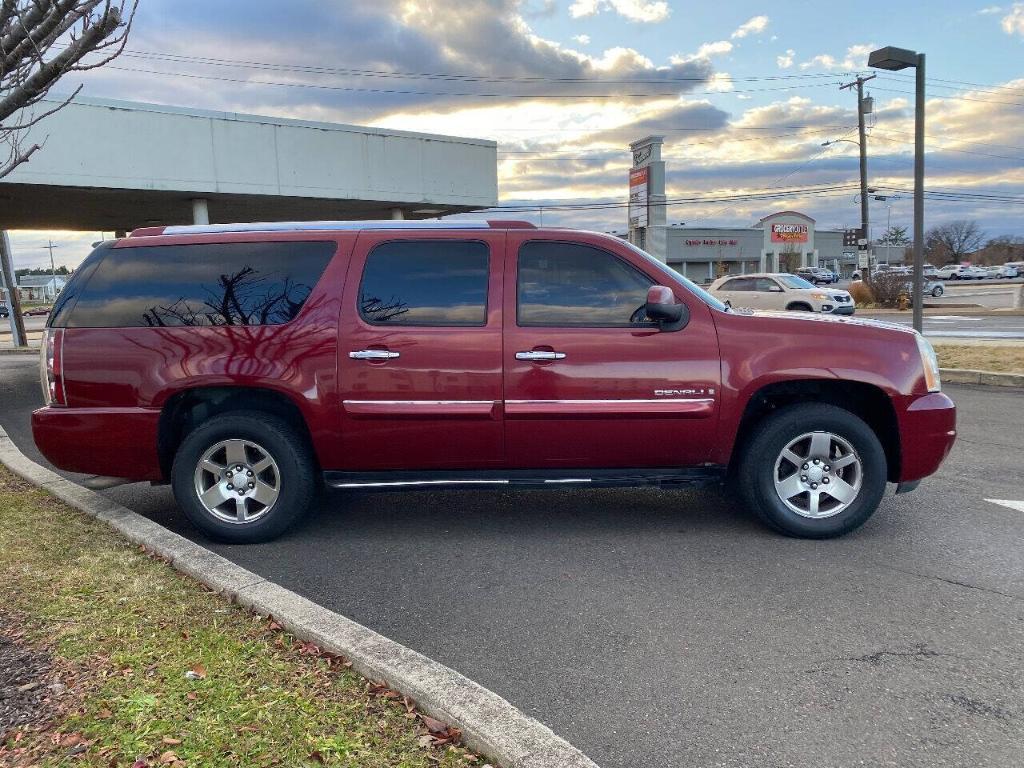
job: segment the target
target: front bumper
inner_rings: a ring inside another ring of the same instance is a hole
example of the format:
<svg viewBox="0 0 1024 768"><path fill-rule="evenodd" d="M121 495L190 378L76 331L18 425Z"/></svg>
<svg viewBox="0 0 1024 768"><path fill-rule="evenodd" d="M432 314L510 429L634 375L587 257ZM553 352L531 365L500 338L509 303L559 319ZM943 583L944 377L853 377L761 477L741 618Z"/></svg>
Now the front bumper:
<svg viewBox="0 0 1024 768"><path fill-rule="evenodd" d="M139 480L163 480L157 448L157 441L160 409L126 408L87 408L45 407L32 412L33 437L41 453L55 466L66 471Z"/></svg>
<svg viewBox="0 0 1024 768"><path fill-rule="evenodd" d="M898 415L901 443L901 459L899 481L901 485L917 481L934 473L949 453L956 439L956 406L945 393L937 392L908 398Z"/></svg>
<svg viewBox="0 0 1024 768"><path fill-rule="evenodd" d="M824 314L841 315L845 316L850 315L854 315L855 311L855 306L852 304L832 304L832 309Z"/></svg>

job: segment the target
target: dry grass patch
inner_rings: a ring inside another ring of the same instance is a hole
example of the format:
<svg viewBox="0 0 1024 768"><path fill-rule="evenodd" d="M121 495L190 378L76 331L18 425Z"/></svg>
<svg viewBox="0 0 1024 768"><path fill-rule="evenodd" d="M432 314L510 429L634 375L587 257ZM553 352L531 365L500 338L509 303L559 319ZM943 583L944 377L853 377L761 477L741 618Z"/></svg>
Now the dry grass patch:
<svg viewBox="0 0 1024 768"><path fill-rule="evenodd" d="M9 621L17 617L20 642L47 653L64 690L46 725L16 729L0 745L0 765L150 766L338 766L394 768L456 768L484 764L482 759L451 743L454 734L416 712L411 703L349 671L347 663L285 633L276 624L229 603L122 539L116 532L24 482L0 466L0 583L3 587L2 611Z"/></svg>
<svg viewBox="0 0 1024 768"><path fill-rule="evenodd" d="M1024 374L1024 346L994 346L972 345L936 344L935 348L941 367L962 369Z"/></svg>

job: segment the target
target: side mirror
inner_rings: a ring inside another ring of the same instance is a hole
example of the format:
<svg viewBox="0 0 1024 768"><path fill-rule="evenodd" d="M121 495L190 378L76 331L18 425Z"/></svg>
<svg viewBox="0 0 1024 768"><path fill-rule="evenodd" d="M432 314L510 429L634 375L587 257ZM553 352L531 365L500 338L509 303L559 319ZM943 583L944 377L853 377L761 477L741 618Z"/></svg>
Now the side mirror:
<svg viewBox="0 0 1024 768"><path fill-rule="evenodd" d="M671 289L665 286L656 285L649 287L645 310L647 317L658 324L661 331L673 331L681 329L688 323L689 315L687 306L679 301Z"/></svg>

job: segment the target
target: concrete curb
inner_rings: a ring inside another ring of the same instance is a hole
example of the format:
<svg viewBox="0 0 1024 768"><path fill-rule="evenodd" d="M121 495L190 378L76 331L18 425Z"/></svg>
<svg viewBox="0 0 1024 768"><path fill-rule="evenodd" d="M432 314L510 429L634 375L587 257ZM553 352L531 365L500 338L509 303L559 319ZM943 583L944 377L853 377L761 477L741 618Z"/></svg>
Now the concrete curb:
<svg viewBox="0 0 1024 768"><path fill-rule="evenodd" d="M106 522L131 541L168 560L172 566L228 598L264 616L270 616L294 635L350 660L354 669L370 680L383 680L388 686L411 698L423 712L461 729L466 745L506 768L598 768L594 762L542 724L520 711L500 696L443 665L257 575L97 493L80 486L27 458L0 426L0 462L21 477L85 513Z"/></svg>
<svg viewBox="0 0 1024 768"><path fill-rule="evenodd" d="M940 368L940 375L942 383L969 384L991 386L1024 388L1024 374L1001 373L966 369L954 369Z"/></svg>

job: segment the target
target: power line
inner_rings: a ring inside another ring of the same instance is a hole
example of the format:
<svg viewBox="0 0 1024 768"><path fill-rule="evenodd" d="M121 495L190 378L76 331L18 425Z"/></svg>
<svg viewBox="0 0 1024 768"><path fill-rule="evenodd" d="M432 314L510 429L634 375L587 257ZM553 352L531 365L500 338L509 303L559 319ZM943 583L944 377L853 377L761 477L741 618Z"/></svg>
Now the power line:
<svg viewBox="0 0 1024 768"><path fill-rule="evenodd" d="M520 94L492 92L425 91L402 89L389 89L334 85L318 83L290 82L255 80L193 73L173 72L120 66L108 64L103 69L181 78L225 82L246 85L304 88L342 92L399 95L518 99L583 99L670 98L679 97L680 91L660 92L590 94L537 93L533 94ZM686 94L713 95L725 93L747 93L792 90L794 86L722 91L718 90L687 91ZM800 87L828 87L835 83L810 83Z"/></svg>

